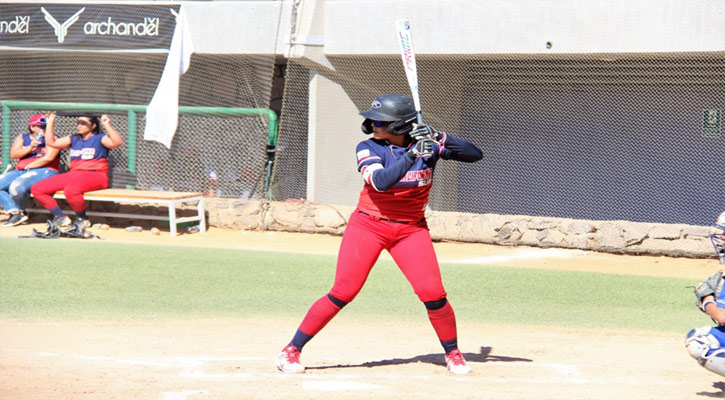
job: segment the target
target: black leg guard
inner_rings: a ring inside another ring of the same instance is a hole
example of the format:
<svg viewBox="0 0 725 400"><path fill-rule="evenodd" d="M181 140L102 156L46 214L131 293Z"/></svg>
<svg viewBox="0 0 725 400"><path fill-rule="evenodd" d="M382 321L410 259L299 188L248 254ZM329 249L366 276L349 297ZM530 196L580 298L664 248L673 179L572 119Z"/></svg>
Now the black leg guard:
<svg viewBox="0 0 725 400"><path fill-rule="evenodd" d="M443 299L435 301L424 302L426 309L431 310L436 310L441 308L445 306L447 302L447 298L443 298Z"/></svg>
<svg viewBox="0 0 725 400"><path fill-rule="evenodd" d="M333 304L334 304L341 309L348 304L348 303L336 298L337 297L335 297L328 293L327 296Z"/></svg>

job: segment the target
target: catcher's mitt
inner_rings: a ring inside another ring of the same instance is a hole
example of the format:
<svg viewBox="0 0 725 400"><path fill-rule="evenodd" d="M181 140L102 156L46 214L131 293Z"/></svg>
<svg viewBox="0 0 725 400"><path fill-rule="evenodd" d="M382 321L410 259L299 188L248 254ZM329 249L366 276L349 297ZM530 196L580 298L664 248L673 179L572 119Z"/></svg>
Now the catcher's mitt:
<svg viewBox="0 0 725 400"><path fill-rule="evenodd" d="M704 312L702 299L707 296L711 295L715 297L716 301L722 289L723 283L723 271L721 270L712 275L703 281L694 288L694 293L696 297L696 301L695 303L698 308Z"/></svg>

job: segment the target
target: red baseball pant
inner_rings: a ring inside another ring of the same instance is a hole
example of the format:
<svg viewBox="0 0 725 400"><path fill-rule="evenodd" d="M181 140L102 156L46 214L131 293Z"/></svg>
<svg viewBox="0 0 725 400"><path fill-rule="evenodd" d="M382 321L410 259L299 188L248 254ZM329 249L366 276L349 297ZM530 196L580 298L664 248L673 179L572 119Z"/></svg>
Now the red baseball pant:
<svg viewBox="0 0 725 400"><path fill-rule="evenodd" d="M58 191L62 190L69 205L75 212L85 211L86 207L86 203L82 193L90 191L104 189L108 187L108 176L106 172L98 171L75 170L59 174L41 181L32 186L31 192L36 199L44 208L49 209L58 206L57 201L53 198L53 194Z"/></svg>

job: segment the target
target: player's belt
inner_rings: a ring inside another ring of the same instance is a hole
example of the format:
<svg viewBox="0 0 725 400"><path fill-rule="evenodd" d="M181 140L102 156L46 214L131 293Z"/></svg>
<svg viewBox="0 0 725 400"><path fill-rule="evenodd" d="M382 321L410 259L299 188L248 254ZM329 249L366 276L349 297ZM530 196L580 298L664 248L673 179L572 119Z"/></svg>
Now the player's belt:
<svg viewBox="0 0 725 400"><path fill-rule="evenodd" d="M416 221L402 220L397 220L389 219L372 215L360 210L358 210L359 213L364 215L374 220L386 221L387 222L398 223L412 225L416 225L424 221L425 219L426 218L422 218Z"/></svg>

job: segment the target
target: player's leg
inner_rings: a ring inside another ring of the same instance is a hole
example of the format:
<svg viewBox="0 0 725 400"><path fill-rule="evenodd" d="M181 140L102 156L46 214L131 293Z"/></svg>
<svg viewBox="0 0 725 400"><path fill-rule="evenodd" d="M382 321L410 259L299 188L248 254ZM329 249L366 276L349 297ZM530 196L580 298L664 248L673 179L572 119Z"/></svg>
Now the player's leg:
<svg viewBox="0 0 725 400"><path fill-rule="evenodd" d="M335 281L329 293L321 297L312 305L303 319L292 340L283 350L277 361L278 368L284 372L303 372L304 368L299 361L300 352L306 343L310 340L333 319L342 308L357 296L386 243L384 229L379 228L380 222L370 220L355 212L351 217L343 235L337 262Z"/></svg>
<svg viewBox="0 0 725 400"><path fill-rule="evenodd" d="M11 185L22 173L22 171L15 170L11 170L4 174L0 175L0 206L7 212L11 212L18 211L17 207L13 201L11 196L9 193L9 189Z"/></svg>
<svg viewBox="0 0 725 400"><path fill-rule="evenodd" d="M721 326L715 327L706 326L701 328L692 329L687 335L685 341L686 348L688 352L701 366L710 371L725 377L725 327Z"/></svg>
<svg viewBox="0 0 725 400"><path fill-rule="evenodd" d="M20 210L25 210L30 194L30 190L32 186L41 181L56 175L58 172L49 168L37 168L39 169L34 169L23 174L16 179L11 186L9 191L13 201Z"/></svg>
<svg viewBox="0 0 725 400"><path fill-rule="evenodd" d="M442 282L439 266L432 243L429 232L425 226L402 226L399 240L388 250L410 283L419 299L424 303L431 323L445 352L445 356L447 367L451 372L458 374L467 374L470 370L458 348L456 319L454 311L451 305L447 300L447 295Z"/></svg>
<svg viewBox="0 0 725 400"><path fill-rule="evenodd" d="M65 197L70 207L75 211L77 218L74 224L84 225L77 228L86 228L89 224L86 212L86 203L83 194L90 191L104 189L108 187L108 177L106 173L91 171L76 171L74 179L67 184L64 188Z"/></svg>
<svg viewBox="0 0 725 400"><path fill-rule="evenodd" d="M9 195L14 205L14 210L10 211L13 216L2 226L14 226L24 222L30 218L25 214L25 210L30 194L30 189L35 183L54 175L58 172L48 168L37 168L23 173L14 180L8 189Z"/></svg>
<svg viewBox="0 0 725 400"><path fill-rule="evenodd" d="M70 224L70 219L65 216L53 196L56 192L62 190L73 178L72 172L59 174L43 180L35 184L31 188L31 192L39 204L46 209L50 211L54 218L52 222L57 226L65 226Z"/></svg>

